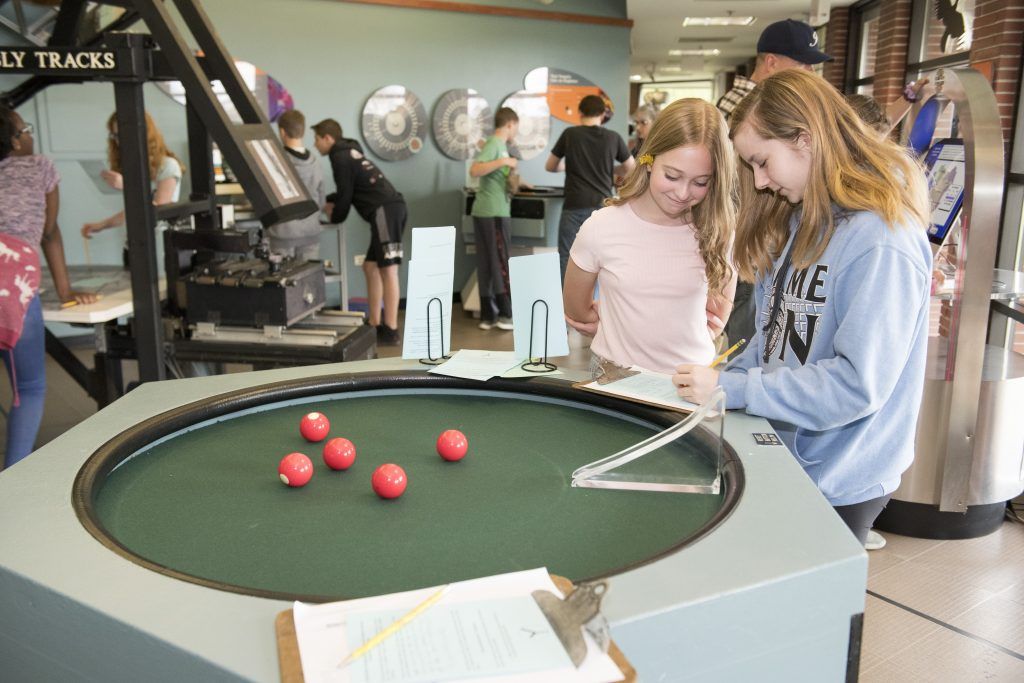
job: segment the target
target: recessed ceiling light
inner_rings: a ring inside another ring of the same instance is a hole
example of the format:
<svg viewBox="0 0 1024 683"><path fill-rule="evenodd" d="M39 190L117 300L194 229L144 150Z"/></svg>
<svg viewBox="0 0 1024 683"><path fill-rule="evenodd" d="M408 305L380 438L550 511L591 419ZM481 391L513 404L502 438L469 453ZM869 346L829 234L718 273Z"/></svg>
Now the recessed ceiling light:
<svg viewBox="0 0 1024 683"><path fill-rule="evenodd" d="M696 48L694 49L675 49L669 50L669 56L718 56L722 52L716 48Z"/></svg>
<svg viewBox="0 0 1024 683"><path fill-rule="evenodd" d="M642 75L638 74L632 74L630 77L630 81L637 82L642 81L644 77Z"/></svg>
<svg viewBox="0 0 1024 683"><path fill-rule="evenodd" d="M755 22L756 18L752 16L719 16L717 17L686 17L683 21L683 27L694 26L749 26Z"/></svg>

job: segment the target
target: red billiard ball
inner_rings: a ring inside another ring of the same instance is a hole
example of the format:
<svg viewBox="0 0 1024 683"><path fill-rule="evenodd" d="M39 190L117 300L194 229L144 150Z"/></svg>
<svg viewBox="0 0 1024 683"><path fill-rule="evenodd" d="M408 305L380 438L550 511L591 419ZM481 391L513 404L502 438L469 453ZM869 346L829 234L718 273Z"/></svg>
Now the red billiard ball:
<svg viewBox="0 0 1024 683"><path fill-rule="evenodd" d="M327 466L333 470L346 470L353 465L356 455L356 449L354 445L350 440L338 437L328 440L323 449L323 459Z"/></svg>
<svg viewBox="0 0 1024 683"><path fill-rule="evenodd" d="M309 482L313 475L313 464L309 457L301 453L295 452L287 455L279 462L278 473L282 482L291 487L299 487L303 486Z"/></svg>
<svg viewBox="0 0 1024 683"><path fill-rule="evenodd" d="M450 429L441 433L437 441L437 453L444 459L448 461L457 461L462 459L466 455L468 448L468 441L465 435L459 430Z"/></svg>
<svg viewBox="0 0 1024 683"><path fill-rule="evenodd" d="M372 478L372 488L381 498L390 499L396 498L402 495L406 488L408 481L404 470L398 465L388 463L380 466L374 471Z"/></svg>
<svg viewBox="0 0 1024 683"><path fill-rule="evenodd" d="M318 412L312 412L305 415L300 422L300 433L308 442L317 442L321 441L328 435L330 428L330 424L326 416Z"/></svg>

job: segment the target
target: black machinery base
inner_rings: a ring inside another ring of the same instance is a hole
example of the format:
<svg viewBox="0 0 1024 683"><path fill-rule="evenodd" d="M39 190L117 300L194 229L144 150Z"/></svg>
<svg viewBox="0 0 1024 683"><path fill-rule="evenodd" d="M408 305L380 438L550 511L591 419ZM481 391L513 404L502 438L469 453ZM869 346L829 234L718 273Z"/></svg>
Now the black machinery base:
<svg viewBox="0 0 1024 683"><path fill-rule="evenodd" d="M933 505L901 501L892 499L875 522L874 529L919 538L942 540L964 539L980 537L994 532L999 528L1005 516L1006 503L1004 502L968 507L965 513L939 511L939 505Z"/></svg>
<svg viewBox="0 0 1024 683"><path fill-rule="evenodd" d="M371 359L376 357L376 329L368 325L354 326L330 346L316 346L289 344L249 344L237 342L215 342L177 338L168 341L165 352L180 361L251 364L255 370ZM136 342L132 334L131 324L120 324L110 320L97 331L99 347L93 357L94 366L88 368L62 341L46 329L46 351L96 402L100 409L125 394L121 361L137 359Z"/></svg>

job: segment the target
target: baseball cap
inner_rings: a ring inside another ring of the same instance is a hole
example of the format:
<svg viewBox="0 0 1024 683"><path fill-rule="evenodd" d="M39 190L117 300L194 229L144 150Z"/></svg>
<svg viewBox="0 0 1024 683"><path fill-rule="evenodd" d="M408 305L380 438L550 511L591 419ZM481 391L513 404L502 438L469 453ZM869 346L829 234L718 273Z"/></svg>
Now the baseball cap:
<svg viewBox="0 0 1024 683"><path fill-rule="evenodd" d="M788 57L804 64L817 64L834 59L818 49L819 38L812 27L801 21L788 19L770 24L762 32L758 41L757 48L757 53L773 53Z"/></svg>

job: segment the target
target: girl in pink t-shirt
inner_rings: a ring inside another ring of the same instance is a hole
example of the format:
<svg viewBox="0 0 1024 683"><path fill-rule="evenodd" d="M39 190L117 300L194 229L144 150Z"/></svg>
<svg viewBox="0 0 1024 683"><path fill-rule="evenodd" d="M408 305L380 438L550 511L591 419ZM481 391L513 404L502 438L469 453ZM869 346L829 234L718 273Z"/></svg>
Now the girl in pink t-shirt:
<svg viewBox="0 0 1024 683"><path fill-rule="evenodd" d="M597 329L591 348L597 362L605 360L627 367L635 365L670 375L680 363L710 364L715 356L715 342L730 314L737 274L730 264L734 222L733 186L735 175L734 155L724 119L714 106L700 99L683 99L672 103L658 115L640 151L637 165L627 176L617 198L610 199L583 224L571 250L562 293L568 322L582 331ZM595 285L600 285L600 309L593 299Z"/></svg>

